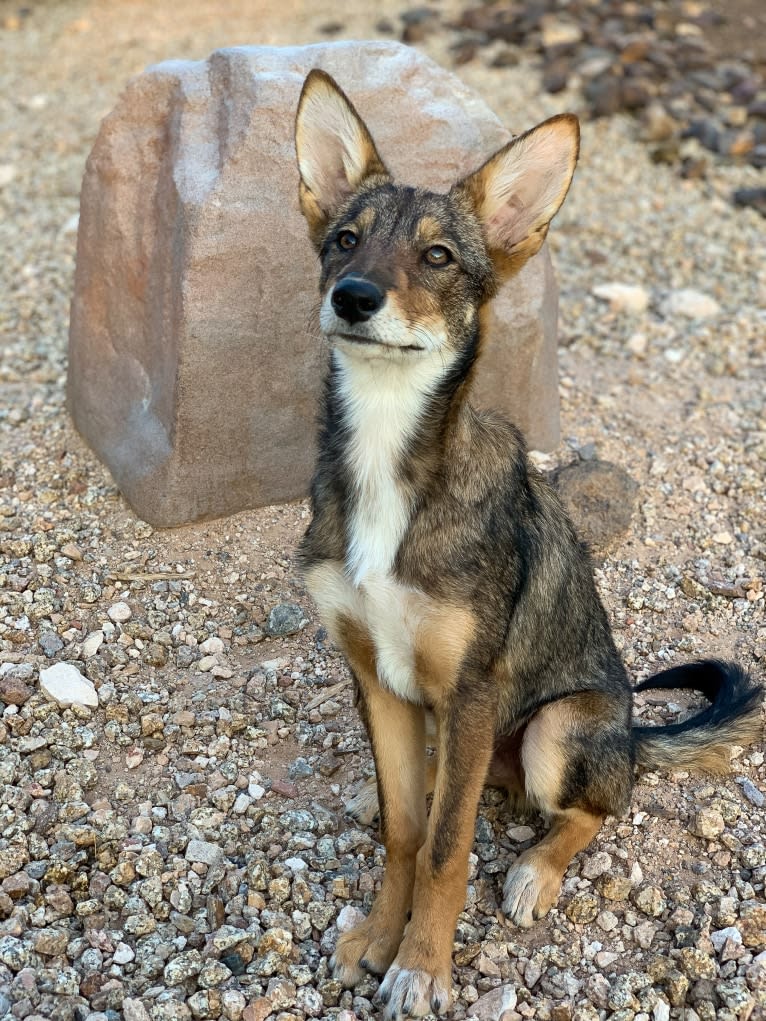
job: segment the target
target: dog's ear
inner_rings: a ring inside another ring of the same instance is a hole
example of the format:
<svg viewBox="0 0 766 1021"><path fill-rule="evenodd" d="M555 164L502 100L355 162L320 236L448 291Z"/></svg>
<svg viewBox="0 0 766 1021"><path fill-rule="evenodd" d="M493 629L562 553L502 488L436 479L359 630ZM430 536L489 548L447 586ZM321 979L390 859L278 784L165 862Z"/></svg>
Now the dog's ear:
<svg viewBox="0 0 766 1021"><path fill-rule="evenodd" d="M478 170L454 186L452 193L461 201L468 201L484 227L488 246L497 270L502 276L515 272L539 250L546 236L550 222L563 203L572 179L579 151L579 122L573 114L564 114L553 117L514 139L494 155Z"/></svg>
<svg viewBox="0 0 766 1021"><path fill-rule="evenodd" d="M308 225L312 241L319 247L328 223L347 200L365 181L373 176L388 179L389 175L378 153L368 130L351 103L337 84L326 72L316 69L310 72L303 85L296 116L295 138L300 176L300 206Z"/></svg>

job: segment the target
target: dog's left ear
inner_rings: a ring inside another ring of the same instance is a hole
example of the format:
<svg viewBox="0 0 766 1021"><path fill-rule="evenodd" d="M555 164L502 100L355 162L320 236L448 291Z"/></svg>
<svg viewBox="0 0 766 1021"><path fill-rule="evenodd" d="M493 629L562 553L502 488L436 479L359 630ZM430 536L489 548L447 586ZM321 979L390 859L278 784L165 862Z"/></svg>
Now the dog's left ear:
<svg viewBox="0 0 766 1021"><path fill-rule="evenodd" d="M351 103L331 76L318 68L310 72L303 85L296 117L295 138L300 176L300 208L308 223L311 239L318 248L321 243L328 223L363 182L372 177L388 180L389 176L367 128Z"/></svg>
<svg viewBox="0 0 766 1021"><path fill-rule="evenodd" d="M573 114L562 114L552 118L514 139L494 155L477 171L454 186L451 193L461 201L468 201L484 227L489 249L500 275L514 273L539 250L546 236L550 222L563 203L572 179L579 151L579 122Z"/></svg>

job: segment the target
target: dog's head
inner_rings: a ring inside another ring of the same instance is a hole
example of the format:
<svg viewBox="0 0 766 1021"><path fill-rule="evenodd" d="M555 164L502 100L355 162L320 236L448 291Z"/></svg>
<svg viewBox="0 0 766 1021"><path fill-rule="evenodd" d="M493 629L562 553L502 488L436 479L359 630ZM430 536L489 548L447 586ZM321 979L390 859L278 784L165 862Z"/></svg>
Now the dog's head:
<svg viewBox="0 0 766 1021"><path fill-rule="evenodd" d="M331 342L356 356L407 359L423 353L457 354L476 333L479 308L493 295L499 280L515 272L541 248L551 220L560 207L569 188L578 155L579 129L576 117L567 114L554 117L508 143L474 173L455 184L446 195L394 184L362 119L334 80L323 71L313 70L304 83L296 117L296 144L300 177L300 206L321 259L321 329Z"/></svg>

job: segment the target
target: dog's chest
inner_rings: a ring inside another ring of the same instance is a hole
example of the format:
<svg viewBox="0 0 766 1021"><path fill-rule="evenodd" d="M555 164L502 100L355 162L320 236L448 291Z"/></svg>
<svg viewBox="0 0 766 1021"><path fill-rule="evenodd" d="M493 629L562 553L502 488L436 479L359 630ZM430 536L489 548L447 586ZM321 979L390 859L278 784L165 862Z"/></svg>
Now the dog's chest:
<svg viewBox="0 0 766 1021"><path fill-rule="evenodd" d="M412 511L412 498L402 476L402 467L407 448L417 429L426 399L416 380L401 372L399 367L386 364L356 364L346 359L339 373L339 393L343 406L348 437L344 457L350 487L347 523L346 563L351 580L360 585L367 575L391 575L398 550L409 524Z"/></svg>
<svg viewBox="0 0 766 1021"><path fill-rule="evenodd" d="M353 647L361 635L374 646L377 680L401 698L414 703L436 704L444 691L454 685L465 654L475 634L476 621L468 608L439 601L419 590L401 584L393 577L372 571L356 584L350 579L346 565L339 561L326 560L318 563L306 573L307 584L333 637L338 641L353 665L358 658Z"/></svg>
<svg viewBox="0 0 766 1021"><path fill-rule="evenodd" d="M410 521L413 500L401 475L401 465L407 447L417 427L425 395L392 367L383 366L348 366L341 383L350 439L346 451L346 465L352 489L347 524L346 574L356 612L375 645L378 672L381 680L404 699L421 701L415 675L415 640L418 620L428 597L399 583L392 575L396 556Z"/></svg>
<svg viewBox="0 0 766 1021"><path fill-rule="evenodd" d="M376 673L380 681L403 699L418 703L435 701L437 687L453 678L474 629L473 617L467 609L442 603L415 587L403 584L395 577L394 566L413 514L413 496L401 470L432 390L445 368L441 362L403 371L400 365L353 363L338 356L338 396L342 404L348 438L344 453L346 474L350 488L346 524L345 561L323 560L306 573L307 584L331 633L349 653L345 624L353 623L374 645Z"/></svg>

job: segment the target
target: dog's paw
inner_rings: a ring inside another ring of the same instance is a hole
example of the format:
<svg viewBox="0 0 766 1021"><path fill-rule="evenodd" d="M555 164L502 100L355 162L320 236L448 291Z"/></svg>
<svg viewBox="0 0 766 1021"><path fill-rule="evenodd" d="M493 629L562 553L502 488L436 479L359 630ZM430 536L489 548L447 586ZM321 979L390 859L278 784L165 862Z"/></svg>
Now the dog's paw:
<svg viewBox="0 0 766 1021"><path fill-rule="evenodd" d="M351 988L359 983L367 972L383 975L394 958L399 946L401 935L385 929L378 929L369 918L350 931L340 935L337 942L335 952L331 958L330 965L334 978L344 987Z"/></svg>
<svg viewBox="0 0 766 1021"><path fill-rule="evenodd" d="M379 805L376 781L374 777L364 783L360 789L345 805L345 814L359 824L365 826L372 826L379 817Z"/></svg>
<svg viewBox="0 0 766 1021"><path fill-rule="evenodd" d="M504 886L503 912L509 920L521 927L530 927L538 919L545 915L556 901L560 886L560 877L547 872L545 868L532 861L525 862L520 859L509 868Z"/></svg>
<svg viewBox="0 0 766 1021"><path fill-rule="evenodd" d="M411 970L403 968L394 963L388 970L377 994L380 1001L385 1005L384 1016L385 1021L396 1021L408 1017L419 1017L431 1013L438 1015L447 1010L451 1001L449 979L441 979L424 970Z"/></svg>

